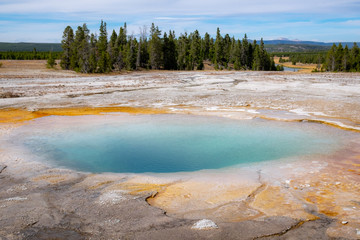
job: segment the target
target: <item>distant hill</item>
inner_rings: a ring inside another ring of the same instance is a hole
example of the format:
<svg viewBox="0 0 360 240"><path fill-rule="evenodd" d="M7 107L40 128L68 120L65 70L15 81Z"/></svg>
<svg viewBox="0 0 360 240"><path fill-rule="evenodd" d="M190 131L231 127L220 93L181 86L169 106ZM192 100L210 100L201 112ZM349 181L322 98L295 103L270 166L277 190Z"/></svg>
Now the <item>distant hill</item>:
<svg viewBox="0 0 360 240"><path fill-rule="evenodd" d="M5 52L9 51L18 52L29 51L33 51L35 47L37 52L47 52L51 51L58 52L62 51L61 44L59 43L10 43L0 42L0 52Z"/></svg>
<svg viewBox="0 0 360 240"><path fill-rule="evenodd" d="M325 46L330 46L330 48L333 44L333 42L324 42L308 41L294 40L283 39L279 40L264 40L264 44L273 45L284 45L282 44L291 45L308 45ZM354 43L355 42L341 42L341 43L343 46L348 45L348 47L352 47ZM339 44L339 42L335 42L335 44ZM357 42L358 46L360 42Z"/></svg>
<svg viewBox="0 0 360 240"><path fill-rule="evenodd" d="M310 41L300 41L290 40L284 39L286 40L264 40L265 47L267 51L272 52L305 52L326 51L330 49L333 44L333 43L320 42ZM342 44L344 48L346 44L350 48L352 48L354 43L352 42L342 42ZM339 44L339 41L334 44ZM360 45L359 41L357 44Z"/></svg>
<svg viewBox="0 0 360 240"><path fill-rule="evenodd" d="M328 46L318 45L298 44L265 44L265 49L269 52L312 52L327 51L332 47Z"/></svg>
<svg viewBox="0 0 360 240"><path fill-rule="evenodd" d="M265 47L267 51L272 52L305 52L326 51L330 49L333 43L320 42L310 41L299 41L284 39L279 40L264 40ZM0 42L0 52L13 51L13 52L32 51L35 47L37 52L49 52L47 51L62 52L61 43L12 43ZM343 42L342 44L343 46L348 45L349 49L353 46L353 42ZM360 46L360 42L356 43Z"/></svg>

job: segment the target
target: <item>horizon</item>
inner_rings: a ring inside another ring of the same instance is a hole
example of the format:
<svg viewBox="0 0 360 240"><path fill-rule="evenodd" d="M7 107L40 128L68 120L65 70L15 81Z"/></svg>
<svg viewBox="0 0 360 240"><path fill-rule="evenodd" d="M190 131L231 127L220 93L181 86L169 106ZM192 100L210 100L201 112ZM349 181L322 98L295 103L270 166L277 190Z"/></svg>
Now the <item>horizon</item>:
<svg viewBox="0 0 360 240"><path fill-rule="evenodd" d="M360 42L360 41L352 41L344 42L346 41L338 42L329 42L317 41L305 40L293 39L282 38L278 39L263 39L266 45L267 43L265 42L270 41L282 41L301 42L309 42L318 43L333 44L333 43L337 44L342 43L340 44L355 43L359 44ZM19 44L61 44L61 39L60 42L19 42L8 42L0 41L0 43ZM252 39L248 38L249 41L253 41L256 40L257 42L261 40L262 39ZM215 36L209 35L212 37L215 39ZM112 34L111 33L110 31L108 37ZM227 33L223 33L225 34L220 34L223 36ZM242 40L242 36L238 39ZM303 43L301 44L305 44L307 43ZM204 37L203 34L202 37ZM176 37L178 37L177 35Z"/></svg>
<svg viewBox="0 0 360 240"><path fill-rule="evenodd" d="M294 41L310 41L330 43L337 42L358 42L360 38L360 18L358 14L360 10L360 2L353 0L346 0L341 2L333 0L320 0L314 1L304 0L300 3L292 3L282 0L274 2L262 0L257 0L250 3L245 1L225 0L220 5L217 1L211 0L206 1L200 0L196 1L182 0L171 2L160 0L150 2L143 0L135 0L131 2L111 0L103 0L102 2L81 0L75 2L66 0L60 2L52 0L47 1L41 0L24 1L20 0L0 2L0 42L16 43L20 42L31 43L60 43L64 28L69 25L74 29L85 22L92 33L97 33L102 19L107 23L107 29L110 36L113 29L117 32L126 21L128 28L128 34L138 35L140 27L146 25L148 29L153 22L163 33L173 29L178 37L180 33L199 31L202 36L207 32L214 38L218 26L222 35L227 34L241 39L246 33L249 39L279 40L285 38Z"/></svg>

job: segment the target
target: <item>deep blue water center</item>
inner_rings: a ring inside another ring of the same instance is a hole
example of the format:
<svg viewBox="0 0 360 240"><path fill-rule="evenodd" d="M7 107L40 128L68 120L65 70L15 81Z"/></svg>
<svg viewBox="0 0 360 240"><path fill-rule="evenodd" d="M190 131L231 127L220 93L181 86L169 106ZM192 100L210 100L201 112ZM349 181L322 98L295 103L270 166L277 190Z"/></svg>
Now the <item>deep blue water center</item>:
<svg viewBox="0 0 360 240"><path fill-rule="evenodd" d="M259 120L233 120L225 118L182 115L129 115L122 117L117 116L118 120L91 123L91 121L80 124L62 123L61 127L55 125L51 128L47 127L43 128L39 127L33 128L32 133L23 135L20 143L34 154L56 165L82 171L95 172L117 172L140 173L149 172L162 173L188 171L195 171L203 169L215 169L242 164L279 159L310 154L326 153L336 141L308 126L309 123L292 123L296 125Z"/></svg>

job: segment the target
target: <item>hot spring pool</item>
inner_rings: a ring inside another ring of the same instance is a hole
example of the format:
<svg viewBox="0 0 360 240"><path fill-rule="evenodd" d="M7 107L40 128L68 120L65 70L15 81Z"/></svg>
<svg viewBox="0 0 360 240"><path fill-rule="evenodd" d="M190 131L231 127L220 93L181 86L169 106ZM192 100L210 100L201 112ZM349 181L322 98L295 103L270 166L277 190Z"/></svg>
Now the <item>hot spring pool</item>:
<svg viewBox="0 0 360 240"><path fill-rule="evenodd" d="M311 123L284 123L261 120L234 120L226 118L168 114L162 115L133 115L122 114L113 116L49 117L36 120L32 123L21 127L12 134L9 141L13 145L20 146L24 151L38 159L53 165L82 171L95 172L145 173L146 172L163 173L187 171L195 171L203 169L215 169L244 164L315 154L323 154L333 151L338 140L323 130L324 126Z"/></svg>

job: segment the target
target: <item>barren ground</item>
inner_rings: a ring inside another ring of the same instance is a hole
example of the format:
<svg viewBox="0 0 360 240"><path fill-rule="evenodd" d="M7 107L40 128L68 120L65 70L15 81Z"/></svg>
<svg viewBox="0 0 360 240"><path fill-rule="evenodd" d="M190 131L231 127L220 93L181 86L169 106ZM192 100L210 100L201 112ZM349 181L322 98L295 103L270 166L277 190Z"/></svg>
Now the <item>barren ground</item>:
<svg viewBox="0 0 360 240"><path fill-rule="evenodd" d="M349 137L342 149L331 155L317 157L286 163L281 162L222 171L208 171L170 175L92 174L56 168L24 158L20 158L1 147L0 154L0 239L259 239L360 239L360 75L349 73L301 73L202 71L189 72L151 71L103 75L85 75L67 71L45 69L45 61L0 61L4 64L0 69L0 135L5 137L19 126L31 123L33 119L49 115L88 116L117 112L125 112L133 114L151 114L166 113L212 115L239 119L262 118L283 121L312 121L343 129L349 132ZM215 222L219 228L204 230L191 228L199 219L209 219Z"/></svg>

